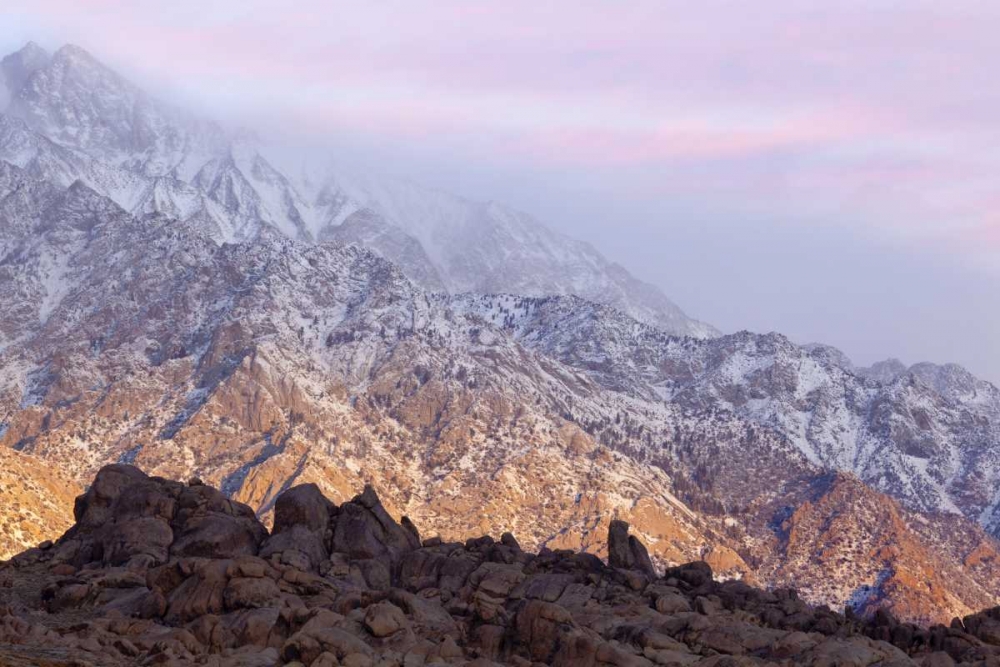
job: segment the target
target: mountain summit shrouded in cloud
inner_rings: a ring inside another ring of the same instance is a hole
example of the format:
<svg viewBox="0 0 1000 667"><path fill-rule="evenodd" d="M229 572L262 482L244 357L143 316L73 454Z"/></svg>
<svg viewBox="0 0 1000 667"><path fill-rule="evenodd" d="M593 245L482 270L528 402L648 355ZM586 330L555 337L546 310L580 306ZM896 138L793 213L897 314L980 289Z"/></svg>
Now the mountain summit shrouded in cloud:
<svg viewBox="0 0 1000 667"><path fill-rule="evenodd" d="M2 60L6 83L13 93L2 123L8 141L0 149L1 158L67 187L79 179L134 215L164 213L198 225L220 242L254 238L265 224L292 238L305 241L332 240L362 242L399 264L408 276L429 289L479 293L570 294L613 305L634 316L680 335L711 336L717 331L688 317L654 287L640 282L588 245L553 232L525 214L498 204L479 203L389 180L371 181L356 177L340 177L325 170L310 174L285 176L267 160L253 141L228 136L222 129L162 103L124 79L77 46L63 46L52 57L32 44Z"/></svg>
<svg viewBox="0 0 1000 667"><path fill-rule="evenodd" d="M724 3L635 2L624 7L595 3L393 3L370 7L304 2L291 9L270 1L154 4L113 1L86 4L11 0L0 37L13 50L32 37L97 46L103 58L173 97L209 106L215 115L259 122L297 143L326 143L344 162L364 161L476 200L502 200L535 214L557 230L588 241L636 274L662 287L694 314L724 330L780 330L801 341L832 341L865 365L894 354L908 361L957 361L996 381L1000 379L997 309L990 306L998 288L996 203L997 105L989 63L996 61L997 10L988 3L848 2L819 7L777 0L760 3L751 11Z"/></svg>

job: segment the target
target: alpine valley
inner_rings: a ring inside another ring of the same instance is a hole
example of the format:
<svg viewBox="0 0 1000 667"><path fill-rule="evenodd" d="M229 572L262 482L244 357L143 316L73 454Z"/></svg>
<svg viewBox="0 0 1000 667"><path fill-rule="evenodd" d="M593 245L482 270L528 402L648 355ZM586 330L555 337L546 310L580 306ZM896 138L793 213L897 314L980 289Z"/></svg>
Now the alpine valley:
<svg viewBox="0 0 1000 667"><path fill-rule="evenodd" d="M197 477L271 521L275 499L288 487L312 482L335 503L347 502L369 483L392 515L406 514L427 533L448 539L511 530L527 548L579 548L605 557L610 520L628 521L659 567L705 559L717 575L764 587L796 587L808 602L870 614L880 607L907 621L944 622L1000 603L1000 390L957 366L888 362L860 369L830 346L798 346L777 333L723 335L591 248L501 204L473 202L406 183L335 169L284 169L256 141L158 101L73 45L51 54L31 44L1 62L8 102L0 118L0 557L59 535L73 523L72 500L106 463L131 463L149 474L178 479Z"/></svg>

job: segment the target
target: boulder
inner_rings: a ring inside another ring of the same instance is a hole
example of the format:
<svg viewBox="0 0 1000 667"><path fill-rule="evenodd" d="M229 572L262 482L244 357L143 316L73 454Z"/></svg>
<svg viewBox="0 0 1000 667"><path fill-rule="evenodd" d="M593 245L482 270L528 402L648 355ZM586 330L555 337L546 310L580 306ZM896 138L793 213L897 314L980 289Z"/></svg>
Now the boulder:
<svg viewBox="0 0 1000 667"><path fill-rule="evenodd" d="M365 615L364 622L365 627L374 637L383 638L405 629L410 625L403 611L398 607L390 602L380 602L369 607Z"/></svg>
<svg viewBox="0 0 1000 667"><path fill-rule="evenodd" d="M183 488L178 498L178 510L172 522L175 538L170 548L170 556L175 557L195 556L221 558L231 558L247 555L256 555L262 542L267 536L267 531L249 506L230 500L213 488L206 486L191 486Z"/></svg>
<svg viewBox="0 0 1000 667"><path fill-rule="evenodd" d="M395 566L404 555L421 547L421 543L417 535L404 528L391 517L381 504L376 493L370 486L366 486L363 493L339 507L334 518L332 551L345 554L349 557L359 559L385 558Z"/></svg>
<svg viewBox="0 0 1000 667"><path fill-rule="evenodd" d="M167 560L174 535L171 523L176 510L176 497L181 485L149 477L133 466L121 465L108 465L99 471L88 491L76 499L74 510L76 525L62 537L56 547L55 560L79 566L94 562L111 566L124 564L135 557L146 556L153 563L159 564Z"/></svg>
<svg viewBox="0 0 1000 667"><path fill-rule="evenodd" d="M328 528L331 512L336 508L321 492L316 485L311 483L296 486L289 489L280 494L275 502L274 519L272 534L277 535L295 527L300 527L308 531L322 535Z"/></svg>
<svg viewBox="0 0 1000 667"><path fill-rule="evenodd" d="M609 527L608 540L608 562L611 567L629 570L636 570L651 576L655 576L655 569L644 545L635 537L629 534L629 523L619 520L612 520Z"/></svg>
<svg viewBox="0 0 1000 667"><path fill-rule="evenodd" d="M281 592L276 582L270 578L262 577L238 577L229 580L223 594L223 601L226 609L231 610L270 607L280 607L280 598Z"/></svg>

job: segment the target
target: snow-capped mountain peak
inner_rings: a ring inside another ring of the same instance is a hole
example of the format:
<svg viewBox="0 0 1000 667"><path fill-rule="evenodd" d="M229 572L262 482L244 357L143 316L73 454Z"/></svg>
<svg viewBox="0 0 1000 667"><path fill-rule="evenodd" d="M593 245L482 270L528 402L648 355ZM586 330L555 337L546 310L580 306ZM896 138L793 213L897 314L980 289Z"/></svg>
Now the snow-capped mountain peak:
<svg viewBox="0 0 1000 667"><path fill-rule="evenodd" d="M50 60L50 54L33 42L29 42L25 47L14 53L7 55L0 63L0 81L8 93L20 91L32 73L46 66Z"/></svg>
<svg viewBox="0 0 1000 667"><path fill-rule="evenodd" d="M357 239L358 229L351 215L362 215L372 249L398 264L424 287L457 293L502 291L532 295L571 294L609 304L674 334L708 337L719 334L713 327L689 318L655 287L635 279L624 268L605 259L593 247L550 230L531 216L495 202L476 202L395 179L327 172L297 179L276 167L257 140L233 137L213 123L192 116L150 96L77 46L65 46L50 57L36 47L28 47L6 59L11 100L3 120L13 138L0 144L0 158L67 185L78 178L135 214L161 213L185 220L200 221L219 242L251 238L265 225L302 241Z"/></svg>

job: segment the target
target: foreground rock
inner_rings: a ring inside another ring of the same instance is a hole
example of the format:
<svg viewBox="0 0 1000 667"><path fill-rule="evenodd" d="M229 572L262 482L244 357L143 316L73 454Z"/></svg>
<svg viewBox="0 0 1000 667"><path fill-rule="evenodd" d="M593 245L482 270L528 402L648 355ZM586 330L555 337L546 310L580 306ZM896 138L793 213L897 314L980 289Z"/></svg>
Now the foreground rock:
<svg viewBox="0 0 1000 667"><path fill-rule="evenodd" d="M626 523L613 520L609 532L609 565L590 554L565 551L523 552L513 535L469 539L463 544L424 539L409 520L394 521L371 488L337 507L310 484L289 489L276 501L274 527L270 535L249 509L196 480L186 484L148 477L136 468L118 465L104 468L75 506L76 523L58 542L27 551L0 566L0 665L287 665L332 666L493 665L636 666L669 665L988 665L1000 660L1000 608L927 629L897 622L885 612L867 621L805 605L792 590L763 591L737 581L717 582L703 561L673 568L659 576Z"/></svg>

